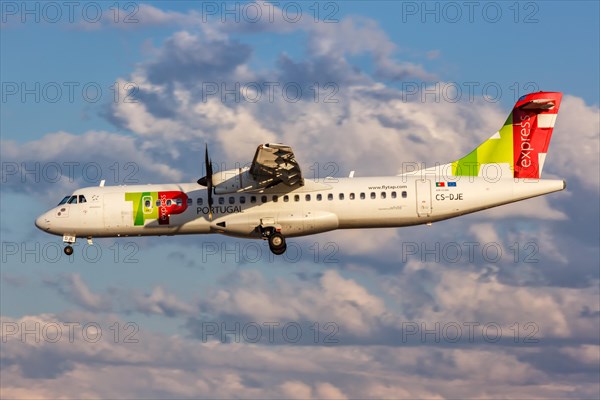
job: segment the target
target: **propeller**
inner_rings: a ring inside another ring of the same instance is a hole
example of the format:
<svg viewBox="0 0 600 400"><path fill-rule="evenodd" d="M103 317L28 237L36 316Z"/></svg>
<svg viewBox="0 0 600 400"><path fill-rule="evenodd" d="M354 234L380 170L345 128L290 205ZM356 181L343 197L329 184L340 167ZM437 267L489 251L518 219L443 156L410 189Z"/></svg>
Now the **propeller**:
<svg viewBox="0 0 600 400"><path fill-rule="evenodd" d="M209 210L209 218L212 222L212 217L213 217L212 213L213 199L212 197L213 193L213 174L212 163L209 158L208 149L208 145L206 145L205 152L205 162L207 175L203 177L198 180L197 182L199 185L207 187L207 194Z"/></svg>

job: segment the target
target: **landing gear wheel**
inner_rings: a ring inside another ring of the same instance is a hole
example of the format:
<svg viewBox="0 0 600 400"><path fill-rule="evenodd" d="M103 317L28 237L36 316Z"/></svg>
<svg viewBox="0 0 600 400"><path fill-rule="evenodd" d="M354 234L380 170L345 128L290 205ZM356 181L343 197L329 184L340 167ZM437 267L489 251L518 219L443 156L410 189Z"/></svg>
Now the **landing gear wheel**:
<svg viewBox="0 0 600 400"><path fill-rule="evenodd" d="M270 250L276 255L280 255L284 253L285 252L287 247L286 242L284 236L280 233L276 232L271 234L268 238L269 246Z"/></svg>
<svg viewBox="0 0 600 400"><path fill-rule="evenodd" d="M74 250L73 251L73 247L69 245L67 245L64 249L64 253L68 256L72 255Z"/></svg>

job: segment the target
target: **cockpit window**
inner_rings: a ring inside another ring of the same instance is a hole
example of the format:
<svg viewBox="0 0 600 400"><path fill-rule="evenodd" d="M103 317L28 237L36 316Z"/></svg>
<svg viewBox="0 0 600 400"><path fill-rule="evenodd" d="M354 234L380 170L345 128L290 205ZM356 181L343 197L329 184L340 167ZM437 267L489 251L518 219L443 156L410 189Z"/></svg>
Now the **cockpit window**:
<svg viewBox="0 0 600 400"><path fill-rule="evenodd" d="M70 198L72 196L65 196L59 203L58 205L61 205L67 203L67 202Z"/></svg>
<svg viewBox="0 0 600 400"><path fill-rule="evenodd" d="M77 196L73 195L73 197L72 195L68 201L69 204L77 204Z"/></svg>
<svg viewBox="0 0 600 400"><path fill-rule="evenodd" d="M79 195L79 203L82 204L80 203L85 203L87 202L84 196L83 195Z"/></svg>

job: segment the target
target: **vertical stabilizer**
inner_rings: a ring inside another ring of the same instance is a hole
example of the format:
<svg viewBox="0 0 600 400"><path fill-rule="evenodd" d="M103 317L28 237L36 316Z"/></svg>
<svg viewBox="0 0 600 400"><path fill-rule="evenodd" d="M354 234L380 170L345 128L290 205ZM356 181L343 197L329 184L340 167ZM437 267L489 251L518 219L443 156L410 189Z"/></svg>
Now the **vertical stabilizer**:
<svg viewBox="0 0 600 400"><path fill-rule="evenodd" d="M562 94L557 92L538 92L523 96L518 100L503 126L500 130L470 153L452 163L452 175L457 176L482 176L486 164L494 164L500 167L503 177L526 178L540 179L557 115L559 110Z"/></svg>

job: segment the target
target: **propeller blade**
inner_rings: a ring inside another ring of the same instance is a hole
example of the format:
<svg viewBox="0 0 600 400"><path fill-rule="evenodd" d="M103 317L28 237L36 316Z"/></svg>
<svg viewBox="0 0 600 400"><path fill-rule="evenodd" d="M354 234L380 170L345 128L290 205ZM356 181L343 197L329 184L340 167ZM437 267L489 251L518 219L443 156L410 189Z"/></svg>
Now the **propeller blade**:
<svg viewBox="0 0 600 400"><path fill-rule="evenodd" d="M208 149L206 144L205 155L206 175L203 177L197 180L197 183L202 186L208 187L209 184L211 184L212 183L212 179L210 183L208 178L210 177L212 178L212 163L210 161L208 154Z"/></svg>
<svg viewBox="0 0 600 400"><path fill-rule="evenodd" d="M206 176L201 178L196 182L200 185L207 187L207 195L209 210L209 218L212 222L212 217L213 217L212 213L213 199L212 197L213 193L213 172L212 163L210 160L208 152L208 146L206 144L205 153Z"/></svg>

